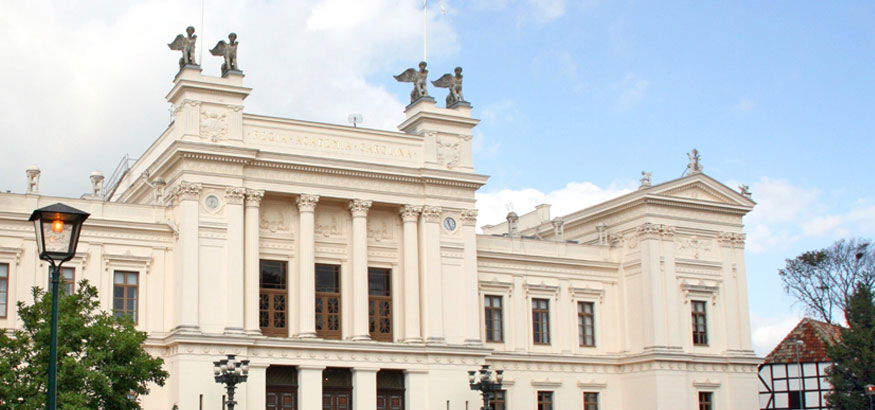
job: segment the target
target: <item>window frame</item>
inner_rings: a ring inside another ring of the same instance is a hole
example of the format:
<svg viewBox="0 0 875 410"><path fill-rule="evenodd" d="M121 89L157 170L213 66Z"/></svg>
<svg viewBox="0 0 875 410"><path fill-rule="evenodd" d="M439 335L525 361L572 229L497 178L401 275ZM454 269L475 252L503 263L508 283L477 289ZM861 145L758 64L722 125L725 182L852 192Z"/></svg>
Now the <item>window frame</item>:
<svg viewBox="0 0 875 410"><path fill-rule="evenodd" d="M134 325L139 325L139 316L140 310L139 305L141 297L140 287L141 277L140 272L135 270L125 270L119 269L113 271L113 278L112 311L114 317L120 317L126 315L131 317ZM136 293L134 297L134 311L132 316L127 308L129 300L128 291L131 288L135 289ZM115 293L117 287L122 287L122 309L120 310L115 308L115 303L118 298ZM123 284L116 283L115 279L117 274L123 274ZM136 277L136 283L132 285L128 283L128 278L132 276Z"/></svg>
<svg viewBox="0 0 875 410"><path fill-rule="evenodd" d="M392 295L394 290L392 285L393 273L391 268L373 267L368 267L368 318L369 334L372 340L389 342L393 341L394 330L393 311L394 308ZM387 277L386 282L387 284L386 295L381 295L372 294L370 286L371 273L379 271L384 272ZM389 332L380 332L379 321L387 318L389 325ZM380 302L388 302L388 313L384 315L379 314L379 306ZM371 332L371 323L373 319L375 329Z"/></svg>
<svg viewBox="0 0 875 410"><path fill-rule="evenodd" d="M540 390L536 392L537 406L537 410L554 410L554 391L544 391Z"/></svg>
<svg viewBox="0 0 875 410"><path fill-rule="evenodd" d="M483 299L484 303L484 313L485 341L492 343L504 343L503 306L503 296L499 295L493 295L485 294ZM492 337L495 332L496 322L498 328L497 333L499 337L495 338ZM497 307L493 304L496 299L498 303ZM495 315L497 312L497 321ZM491 300L493 302L486 303Z"/></svg>
<svg viewBox="0 0 875 410"><path fill-rule="evenodd" d="M289 307L288 292L289 280L288 273L288 261L271 259L259 259L259 329L264 336L271 336L284 337L288 336L289 328L290 311ZM263 286L263 278L264 262L275 263L282 267L282 270L285 277L282 288L272 287L267 288ZM285 313L285 326L281 327L275 326L277 313ZM276 310L277 295L283 297L285 304L284 310ZM262 326L262 315L263 311L267 313L268 326ZM263 296L267 296L267 309L263 309Z"/></svg>
<svg viewBox="0 0 875 410"><path fill-rule="evenodd" d="M70 286L70 292L66 292L67 295L73 294L75 291L75 287L76 271L75 267L61 267L60 272L60 285L63 287ZM65 271L69 271L72 272L70 281L67 281L65 277Z"/></svg>
<svg viewBox="0 0 875 410"><path fill-rule="evenodd" d="M508 410L507 403L507 390L503 388L502 390L496 391L491 400L492 410ZM498 406L500 403L501 407Z"/></svg>
<svg viewBox="0 0 875 410"><path fill-rule="evenodd" d="M533 336L532 341L534 345L545 346L551 345L550 324L550 298L537 298L533 297L531 300L532 324ZM544 302L545 306L544 308L537 306L538 302Z"/></svg>
<svg viewBox="0 0 875 410"><path fill-rule="evenodd" d="M584 410L599 410L599 392L595 392L587 391L588 392L583 392L583 396Z"/></svg>
<svg viewBox="0 0 875 410"><path fill-rule="evenodd" d="M577 301L578 333L579 347L596 347L596 332L595 303L590 301ZM591 338L590 343L587 343L586 336L587 326L589 329ZM587 317L590 321L589 325L586 324ZM590 309L589 312L586 312L587 305Z"/></svg>
<svg viewBox="0 0 875 410"><path fill-rule="evenodd" d="M710 391L698 391L698 406L699 410L714 410L714 392Z"/></svg>
<svg viewBox="0 0 875 410"><path fill-rule="evenodd" d="M343 301L342 303L342 276L341 265L333 264L316 263L314 270L315 298L314 311L314 320L317 337L324 339L342 340ZM333 274L336 276L336 291L332 292L320 291L318 281L318 271L320 267L332 267L334 270ZM336 299L337 303L336 310L336 314L329 313L327 309L331 302L331 299ZM337 316L337 329L328 329L331 316ZM321 304L323 307L323 312L316 312L316 308ZM318 318L321 313L321 322Z"/></svg>
<svg viewBox="0 0 875 410"><path fill-rule="evenodd" d="M1 262L0 261L0 265L5 266L6 270L5 275L6 276L0 277L0 282L2 282L0 291L4 296L3 302L0 306L1 311L0 312L0 318L4 319L8 317L9 293L9 283L11 275L11 267L9 263Z"/></svg>
<svg viewBox="0 0 875 410"><path fill-rule="evenodd" d="M706 301L698 300L691 300L691 321L693 346L708 346L708 336L707 303ZM701 318L701 330L699 321Z"/></svg>

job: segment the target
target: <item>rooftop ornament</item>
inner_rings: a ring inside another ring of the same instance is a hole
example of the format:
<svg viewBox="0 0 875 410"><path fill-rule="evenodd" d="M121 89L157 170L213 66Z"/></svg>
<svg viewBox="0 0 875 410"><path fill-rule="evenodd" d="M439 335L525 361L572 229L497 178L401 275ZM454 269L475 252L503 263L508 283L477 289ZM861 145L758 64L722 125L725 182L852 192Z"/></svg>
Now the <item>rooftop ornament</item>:
<svg viewBox="0 0 875 410"><path fill-rule="evenodd" d="M198 65L195 59L195 50L197 38L197 35L194 34L195 30L193 26L186 27L186 34L180 34L170 43L168 45L171 50L177 50L182 52L182 56L179 61L180 71L187 65L192 65L196 66Z"/></svg>
<svg viewBox="0 0 875 410"><path fill-rule="evenodd" d="M210 53L215 56L221 56L224 58L224 62L221 67L222 74L223 78L229 72L240 72L237 61L237 52L238 42L236 41L237 37L236 33L231 32L228 36L228 40L227 44L223 39L219 41L214 48L210 50Z"/></svg>
<svg viewBox="0 0 875 410"><path fill-rule="evenodd" d="M462 83L463 79L461 67L456 67L454 71L455 75L449 73L445 74L435 81L431 83L436 87L449 89L449 93L446 99L446 105L449 109L460 103L467 103L464 99L462 91Z"/></svg>
<svg viewBox="0 0 875 410"><path fill-rule="evenodd" d="M700 155L697 149L693 149L689 154L688 152L689 163L687 167L688 174L697 174L702 172L703 167L700 162Z"/></svg>
<svg viewBox="0 0 875 410"><path fill-rule="evenodd" d="M414 87L410 95L411 99L411 103L415 102L421 98L429 97L427 90L427 82L428 70L426 69L427 63L423 61L419 63L419 72L414 68L410 68L398 75L392 76L399 82L413 83Z"/></svg>

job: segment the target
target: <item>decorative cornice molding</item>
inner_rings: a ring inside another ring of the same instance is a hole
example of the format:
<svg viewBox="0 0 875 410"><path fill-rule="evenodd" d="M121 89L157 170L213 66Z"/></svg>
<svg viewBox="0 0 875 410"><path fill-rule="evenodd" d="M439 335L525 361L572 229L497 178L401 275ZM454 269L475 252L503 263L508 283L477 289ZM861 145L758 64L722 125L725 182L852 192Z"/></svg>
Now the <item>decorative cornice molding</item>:
<svg viewBox="0 0 875 410"><path fill-rule="evenodd" d="M354 199L349 202L349 209L351 213L353 218L362 218L367 217L369 209L372 205L372 201L366 200Z"/></svg>
<svg viewBox="0 0 875 410"><path fill-rule="evenodd" d="M301 212L314 212L319 199L318 195L301 194L296 201L298 207Z"/></svg>
<svg viewBox="0 0 875 410"><path fill-rule="evenodd" d="M14 261L15 265L19 265L21 256L23 250L21 248L9 247L0 247L0 257L10 259Z"/></svg>

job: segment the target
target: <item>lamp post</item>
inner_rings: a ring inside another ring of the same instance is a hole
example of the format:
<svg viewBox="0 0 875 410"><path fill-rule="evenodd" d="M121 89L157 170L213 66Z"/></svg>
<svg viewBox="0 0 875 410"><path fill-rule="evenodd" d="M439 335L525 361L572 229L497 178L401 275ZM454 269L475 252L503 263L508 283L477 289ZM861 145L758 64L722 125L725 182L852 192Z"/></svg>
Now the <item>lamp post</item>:
<svg viewBox="0 0 875 410"><path fill-rule="evenodd" d="M868 399L868 408L869 410L873 410L873 396L875 396L875 385L871 384L867 384L869 385L864 386L864 392Z"/></svg>
<svg viewBox="0 0 875 410"><path fill-rule="evenodd" d="M28 221L34 222L39 258L48 262L51 266L51 283L52 301L50 329L50 351L47 390L48 388L47 410L57 410L57 344L58 322L58 301L61 264L73 258L75 253L83 223L88 218L90 214L57 202L56 204L34 210Z"/></svg>
<svg viewBox="0 0 875 410"><path fill-rule="evenodd" d="M214 376L217 383L225 384L228 398L223 404L227 404L229 410L233 410L237 403L234 399L234 395L237 384L245 382L248 378L249 360L235 361L235 355L227 355L227 359L223 359L219 361L214 361Z"/></svg>
<svg viewBox="0 0 875 410"><path fill-rule="evenodd" d="M799 404L803 410L806 406L803 405L804 394L804 381L800 357L800 349L804 349L805 345L803 340L797 339L795 341L794 347L798 369L799 385L799 389L798 394Z"/></svg>
<svg viewBox="0 0 875 410"><path fill-rule="evenodd" d="M501 391L503 376L503 370L497 370L493 372L488 364L483 364L479 371L479 376L477 371L468 371L469 386L471 390L477 390L481 392L483 403L481 410L494 410L492 401L496 392Z"/></svg>

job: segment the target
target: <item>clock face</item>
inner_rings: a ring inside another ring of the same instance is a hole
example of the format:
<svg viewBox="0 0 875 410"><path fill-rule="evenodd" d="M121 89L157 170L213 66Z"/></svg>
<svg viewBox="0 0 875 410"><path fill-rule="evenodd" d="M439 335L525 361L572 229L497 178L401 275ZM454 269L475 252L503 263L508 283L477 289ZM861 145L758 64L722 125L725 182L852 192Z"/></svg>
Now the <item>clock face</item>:
<svg viewBox="0 0 875 410"><path fill-rule="evenodd" d="M209 195L205 200L205 204L208 209L214 210L218 208L219 204L219 200L216 196L212 195Z"/></svg>
<svg viewBox="0 0 875 410"><path fill-rule="evenodd" d="M449 231L454 231L456 228L457 224L454 218L450 217L448 217L444 219L443 224L444 228Z"/></svg>

